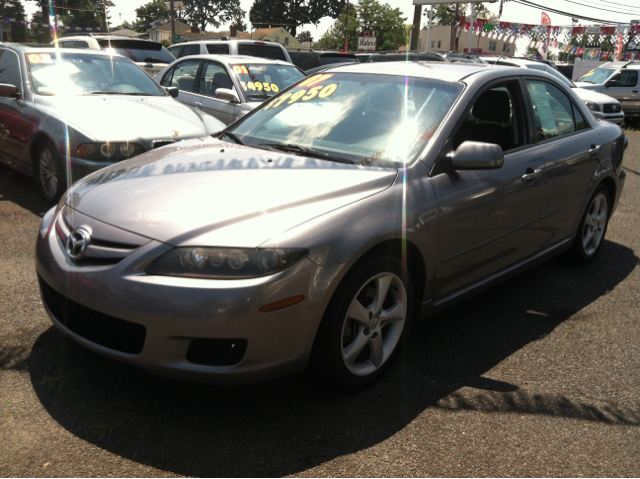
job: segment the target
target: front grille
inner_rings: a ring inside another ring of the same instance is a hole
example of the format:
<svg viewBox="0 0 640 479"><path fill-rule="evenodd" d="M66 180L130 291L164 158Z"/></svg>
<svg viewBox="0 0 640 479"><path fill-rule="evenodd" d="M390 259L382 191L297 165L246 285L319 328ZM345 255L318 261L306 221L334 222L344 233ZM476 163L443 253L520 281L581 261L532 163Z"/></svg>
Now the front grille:
<svg viewBox="0 0 640 479"><path fill-rule="evenodd" d="M604 113L617 113L621 111L621 106L617 104L605 104L603 109Z"/></svg>
<svg viewBox="0 0 640 479"><path fill-rule="evenodd" d="M187 360L194 363L213 366L230 366L238 363L243 359L247 346L247 339L208 339L200 338L192 340L189 346L187 354Z"/></svg>
<svg viewBox="0 0 640 479"><path fill-rule="evenodd" d="M56 291L40 277L38 277L45 304L57 320L73 332L88 340L105 347L129 354L138 354L143 350L146 334L146 328L141 325L107 315L91 309L73 301Z"/></svg>

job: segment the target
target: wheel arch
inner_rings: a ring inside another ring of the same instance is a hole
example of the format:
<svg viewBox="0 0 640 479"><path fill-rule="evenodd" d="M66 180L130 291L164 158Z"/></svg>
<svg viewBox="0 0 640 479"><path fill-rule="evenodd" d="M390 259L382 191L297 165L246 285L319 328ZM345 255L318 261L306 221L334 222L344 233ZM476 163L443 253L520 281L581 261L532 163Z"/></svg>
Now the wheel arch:
<svg viewBox="0 0 640 479"><path fill-rule="evenodd" d="M596 188L601 185L605 186L607 189L610 197L609 214L612 213L616 197L616 184L613 178L608 176L603 178Z"/></svg>
<svg viewBox="0 0 640 479"><path fill-rule="evenodd" d="M30 156L32 160L33 171L35 176L36 162L37 160L36 155L40 146L43 142L48 141L52 143L57 148L56 144L50 136L46 133L42 131L38 131L34 136L30 144Z"/></svg>

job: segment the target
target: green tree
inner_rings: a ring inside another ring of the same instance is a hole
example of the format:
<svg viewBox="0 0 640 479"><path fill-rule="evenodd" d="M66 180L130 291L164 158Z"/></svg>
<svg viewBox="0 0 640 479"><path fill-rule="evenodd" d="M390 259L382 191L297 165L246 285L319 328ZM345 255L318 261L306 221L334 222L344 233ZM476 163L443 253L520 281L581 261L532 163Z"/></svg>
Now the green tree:
<svg viewBox="0 0 640 479"><path fill-rule="evenodd" d="M66 0L63 2L56 2L61 5L53 9L58 22L67 27L98 27L105 28L105 5L103 0ZM108 24L109 18L107 9L107 16L106 20Z"/></svg>
<svg viewBox="0 0 640 479"><path fill-rule="evenodd" d="M136 24L147 23L160 19L170 18L170 13L163 0L152 0L152 1L143 5L135 10L137 18L136 20Z"/></svg>
<svg viewBox="0 0 640 479"><path fill-rule="evenodd" d="M235 27L237 32L248 32L248 27L245 21L246 11L241 9L236 15L232 21L229 27Z"/></svg>
<svg viewBox="0 0 640 479"><path fill-rule="evenodd" d="M4 0L0 0L0 17L10 18L17 21L10 23L11 28L10 35L10 41L15 42L26 42L29 38L29 32L25 24L26 18L25 12L22 3Z"/></svg>
<svg viewBox="0 0 640 479"><path fill-rule="evenodd" d="M255 0L250 10L249 17L251 22L255 28L262 28L272 26L281 26L295 36L298 27L305 24L317 24L322 18L326 17L337 18L342 9L345 4L345 0Z"/></svg>
<svg viewBox="0 0 640 479"><path fill-rule="evenodd" d="M406 44L407 40L405 23L408 19L403 16L399 8L392 9L387 3L383 4L376 0L359 0L357 5L350 5L347 30L349 46L351 50L357 49L357 42L361 31L374 31L378 39L378 50L395 50ZM319 48L344 48L345 30L345 12L343 12L333 25L322 37L315 46Z"/></svg>
<svg viewBox="0 0 640 479"><path fill-rule="evenodd" d="M196 25L204 32L207 25L211 25L217 28L222 24L228 24L236 19L241 14L242 10L240 6L239 0L183 0L184 8L181 17L191 24Z"/></svg>
<svg viewBox="0 0 640 479"><path fill-rule="evenodd" d="M303 42L307 42L311 43L313 42L313 38L310 32L305 30L300 33L296 38L296 40L302 43Z"/></svg>
<svg viewBox="0 0 640 479"><path fill-rule="evenodd" d="M452 25L457 19L455 12L456 10L455 5L438 4L435 9L434 7L433 18L434 23L438 25ZM475 5L476 18L480 18L487 19L491 23L495 23L498 19L497 15L493 13L483 4L476 4L460 3L458 11L458 16L467 16L469 21L471 14L470 9L470 5ZM429 10L425 9L423 16L429 17Z"/></svg>

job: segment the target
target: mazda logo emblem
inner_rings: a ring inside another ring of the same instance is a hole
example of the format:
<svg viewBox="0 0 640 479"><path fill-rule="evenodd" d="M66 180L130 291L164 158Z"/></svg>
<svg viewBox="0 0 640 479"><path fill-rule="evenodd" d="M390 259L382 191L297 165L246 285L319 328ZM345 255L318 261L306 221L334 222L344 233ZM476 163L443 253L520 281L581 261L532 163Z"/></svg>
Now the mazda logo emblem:
<svg viewBox="0 0 640 479"><path fill-rule="evenodd" d="M80 228L71 233L67 239L66 246L66 251L68 256L74 261L78 261L85 253L90 241L90 233L84 229Z"/></svg>

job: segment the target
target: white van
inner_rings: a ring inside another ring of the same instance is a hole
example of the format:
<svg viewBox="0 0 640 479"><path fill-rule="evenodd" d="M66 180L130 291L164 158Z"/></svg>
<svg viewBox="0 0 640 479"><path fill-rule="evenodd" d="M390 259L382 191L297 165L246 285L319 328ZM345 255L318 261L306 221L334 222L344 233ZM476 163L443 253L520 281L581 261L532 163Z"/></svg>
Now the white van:
<svg viewBox="0 0 640 479"><path fill-rule="evenodd" d="M284 61L292 63L290 56L284 47L280 43L249 40L235 40L223 38L190 42L175 44L168 48L169 52L176 58L192 55L206 54L229 55L243 55Z"/></svg>

